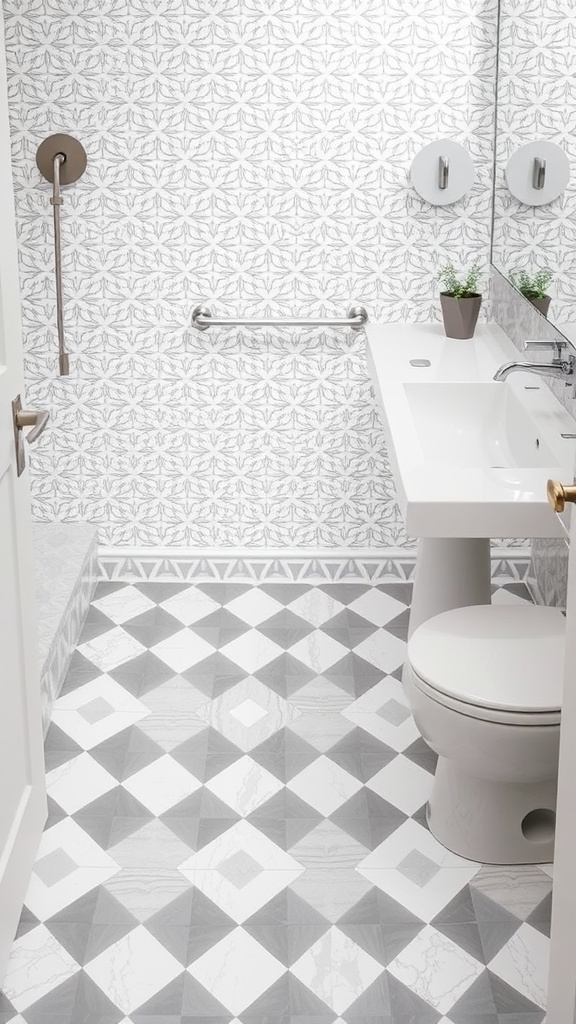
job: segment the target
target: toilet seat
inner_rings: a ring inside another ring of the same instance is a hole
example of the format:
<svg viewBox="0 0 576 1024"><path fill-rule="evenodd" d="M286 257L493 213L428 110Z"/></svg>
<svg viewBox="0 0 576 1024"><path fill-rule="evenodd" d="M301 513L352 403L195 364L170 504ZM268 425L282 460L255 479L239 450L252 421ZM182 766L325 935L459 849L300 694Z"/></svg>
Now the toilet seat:
<svg viewBox="0 0 576 1024"><path fill-rule="evenodd" d="M564 666L565 618L558 609L530 605L496 606L484 605L456 609L437 615L416 629L408 644L408 659L415 685L433 700L462 714L479 719L513 725L559 725Z"/></svg>

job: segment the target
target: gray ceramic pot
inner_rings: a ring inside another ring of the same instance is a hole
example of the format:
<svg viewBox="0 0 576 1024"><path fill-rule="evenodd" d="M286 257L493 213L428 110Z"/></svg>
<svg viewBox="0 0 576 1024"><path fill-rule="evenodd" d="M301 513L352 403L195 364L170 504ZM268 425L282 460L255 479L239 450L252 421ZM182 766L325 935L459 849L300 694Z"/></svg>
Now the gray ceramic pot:
<svg viewBox="0 0 576 1024"><path fill-rule="evenodd" d="M542 315L547 316L549 308L551 301L551 296L545 295L540 298L526 296L528 300Z"/></svg>
<svg viewBox="0 0 576 1024"><path fill-rule="evenodd" d="M479 293L466 298L457 298L443 291L440 296L445 332L448 337L458 339L467 339L473 337L480 309L482 297Z"/></svg>

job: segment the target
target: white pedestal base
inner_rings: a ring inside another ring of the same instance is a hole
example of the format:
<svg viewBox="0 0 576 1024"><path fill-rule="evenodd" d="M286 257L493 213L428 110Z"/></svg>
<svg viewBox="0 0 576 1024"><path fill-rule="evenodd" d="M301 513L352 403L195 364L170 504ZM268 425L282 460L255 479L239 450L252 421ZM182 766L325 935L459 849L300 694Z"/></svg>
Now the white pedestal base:
<svg viewBox="0 0 576 1024"><path fill-rule="evenodd" d="M491 599L490 539L454 539L420 538L419 543L410 620L410 634L420 625L435 615L455 608L479 604L489 604Z"/></svg>

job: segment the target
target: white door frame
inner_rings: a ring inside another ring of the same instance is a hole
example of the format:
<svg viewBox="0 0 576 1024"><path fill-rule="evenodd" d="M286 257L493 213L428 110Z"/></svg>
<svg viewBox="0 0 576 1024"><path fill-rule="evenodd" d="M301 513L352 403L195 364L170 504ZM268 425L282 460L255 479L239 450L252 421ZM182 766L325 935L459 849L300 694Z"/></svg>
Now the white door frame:
<svg viewBox="0 0 576 1024"><path fill-rule="evenodd" d="M2 769L0 780L0 985L12 944L46 816L45 775L44 768L33 539L27 470L18 478L11 402L19 393L24 400L24 389L20 298L11 163L3 24L0 11L0 684L3 704L0 716L0 762Z"/></svg>
<svg viewBox="0 0 576 1024"><path fill-rule="evenodd" d="M576 1020L576 559L571 552L569 559L567 607L567 629L560 748L553 896L553 902L547 1020L547 1024L573 1024ZM570 552L576 551L576 510L571 514Z"/></svg>

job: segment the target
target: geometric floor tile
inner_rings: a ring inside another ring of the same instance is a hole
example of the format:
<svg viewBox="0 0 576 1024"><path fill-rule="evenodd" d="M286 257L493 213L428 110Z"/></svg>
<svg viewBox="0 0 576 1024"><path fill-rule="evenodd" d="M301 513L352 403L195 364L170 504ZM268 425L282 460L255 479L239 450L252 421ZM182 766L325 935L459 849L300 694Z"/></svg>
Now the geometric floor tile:
<svg viewBox="0 0 576 1024"><path fill-rule="evenodd" d="M217 611L220 607L219 603L215 601L196 587L191 586L167 598L161 602L160 607L184 625L189 626L210 614Z"/></svg>
<svg viewBox="0 0 576 1024"><path fill-rule="evenodd" d="M195 888L188 889L146 920L146 928L185 968L201 956L237 927L235 922L201 892Z"/></svg>
<svg viewBox="0 0 576 1024"><path fill-rule="evenodd" d="M277 981L287 969L242 928L236 928L191 965L188 970L212 995L235 1014L240 1014Z"/></svg>
<svg viewBox="0 0 576 1024"><path fill-rule="evenodd" d="M117 787L117 780L111 775L95 760L86 751L49 772L46 778L47 793L54 800L70 815L77 811L86 804Z"/></svg>
<svg viewBox="0 0 576 1024"><path fill-rule="evenodd" d="M130 1013L161 989L183 971L181 965L143 926L139 926L119 940L86 965L85 970L89 977L105 992L113 996L115 1004L125 1013Z"/></svg>
<svg viewBox="0 0 576 1024"><path fill-rule="evenodd" d="M191 629L187 628L174 633L151 647L151 653L167 665L175 673L181 673L195 665L214 652L216 648L196 634Z"/></svg>
<svg viewBox="0 0 576 1024"><path fill-rule="evenodd" d="M433 780L431 775L413 762L400 754L367 782L368 787L384 799L411 815L417 810L429 799Z"/></svg>
<svg viewBox="0 0 576 1024"><path fill-rule="evenodd" d="M290 855L307 868L323 868L327 871L334 868L355 868L357 864L367 856L370 851L355 840L330 820L323 820L314 829L289 848Z"/></svg>
<svg viewBox="0 0 576 1024"><path fill-rule="evenodd" d="M144 652L146 648L137 640L131 636L119 626L116 627L87 642L80 645L76 650L104 673L116 668Z"/></svg>
<svg viewBox="0 0 576 1024"><path fill-rule="evenodd" d="M347 1010L383 971L382 965L359 947L347 936L334 926L325 934L290 968L293 974L336 1013L340 1014ZM354 964L352 972L349 968L350 964Z"/></svg>
<svg viewBox="0 0 576 1024"><path fill-rule="evenodd" d="M130 913L140 922L144 922L149 918L156 914L190 888L190 884L178 869L160 869L154 866L152 869L127 867L120 870L104 884L105 889Z"/></svg>
<svg viewBox="0 0 576 1024"><path fill-rule="evenodd" d="M207 782L206 787L239 814L243 816L248 815L282 788L282 783L274 776L249 756L246 755Z"/></svg>
<svg viewBox="0 0 576 1024"><path fill-rule="evenodd" d="M368 880L425 921L431 921L475 875L479 869L479 865L459 857L442 847L427 830L410 818L359 864L357 870Z"/></svg>
<svg viewBox="0 0 576 1024"><path fill-rule="evenodd" d="M245 920L301 874L304 869L296 860L273 843L247 821L242 820L212 842L180 864L179 869L189 882L198 888L223 911L239 923Z"/></svg>
<svg viewBox="0 0 576 1024"><path fill-rule="evenodd" d="M419 733L407 705L401 682L391 676L387 677L360 696L357 700L342 712L343 716L398 752L402 752L419 738Z"/></svg>
<svg viewBox="0 0 576 1024"><path fill-rule="evenodd" d="M105 596L97 598L93 601L91 607L101 611L116 624L120 625L151 609L156 608L156 604L133 586L126 586Z"/></svg>
<svg viewBox="0 0 576 1024"><path fill-rule="evenodd" d="M383 627L405 610L405 606L402 602L387 594L375 588L371 588L348 605L349 609L379 627Z"/></svg>
<svg viewBox="0 0 576 1024"><path fill-rule="evenodd" d="M395 751L362 729L356 727L342 739L326 752L327 757L365 784L372 779L397 756Z"/></svg>
<svg viewBox="0 0 576 1024"><path fill-rule="evenodd" d="M174 869L190 855L190 848L158 819L154 819L115 845L108 848L108 853L121 867L153 869L153 867Z"/></svg>
<svg viewBox="0 0 576 1024"><path fill-rule="evenodd" d="M440 1013L448 1013L455 1003L466 991L485 969L481 963L447 937L428 924L413 940L388 966L388 971L411 990ZM422 969L424 963L427 970Z"/></svg>
<svg viewBox="0 0 576 1024"><path fill-rule="evenodd" d="M3 990L6 997L18 1011L24 1011L48 992L69 978L80 969L78 964L42 923L15 941L9 961Z"/></svg>
<svg viewBox="0 0 576 1024"><path fill-rule="evenodd" d="M128 691L107 675L100 675L88 683L58 698L55 704L52 717L53 723L74 740L84 749L88 749L141 720L149 714L149 709Z"/></svg>
<svg viewBox="0 0 576 1024"><path fill-rule="evenodd" d="M48 829L42 837L37 858L38 871L33 871L25 898L25 905L41 920L45 920L96 886L108 880L119 871L119 865L70 818L66 818Z"/></svg>
<svg viewBox="0 0 576 1024"><path fill-rule="evenodd" d="M165 755L132 776L123 783L125 788L155 815L159 815L197 790L202 785L199 781L169 755Z"/></svg>
<svg viewBox="0 0 576 1024"><path fill-rule="evenodd" d="M289 886L291 891L315 909L331 923L336 923L360 901L371 888L371 884L354 869L334 869L328 870L316 868L309 868Z"/></svg>
<svg viewBox="0 0 576 1024"><path fill-rule="evenodd" d="M288 788L299 796L326 817L330 815L362 787L358 780L325 756L321 756L288 782Z"/></svg>
<svg viewBox="0 0 576 1024"><path fill-rule="evenodd" d="M346 647L319 628L290 648L290 652L293 657L302 662L318 675L329 669L344 657L348 652Z"/></svg>
<svg viewBox="0 0 576 1024"><path fill-rule="evenodd" d="M226 738L246 752L263 742L280 729L300 718L301 712L256 679L248 677L204 707L197 709L197 714Z"/></svg>
<svg viewBox="0 0 576 1024"><path fill-rule="evenodd" d="M329 713L318 712L303 714L298 718L290 723L288 730L309 745L321 752L326 752L353 730L354 725L344 717L344 713Z"/></svg>
<svg viewBox="0 0 576 1024"><path fill-rule="evenodd" d="M0 1008L2 1024L542 1024L551 910L552 866L488 867L450 854L429 832L425 814L437 758L418 733L400 681L412 588L408 584L311 583L157 582L99 584L45 741L49 815L19 925ZM506 590L505 602L523 598Z"/></svg>
<svg viewBox="0 0 576 1024"><path fill-rule="evenodd" d="M546 937L527 923L523 923L517 931L488 964L489 970L538 1006L545 1009L548 977L548 957L549 943Z"/></svg>
<svg viewBox="0 0 576 1024"><path fill-rule="evenodd" d="M481 867L474 877L472 887L489 898L498 905L504 907L523 922L545 897L549 896L552 890L551 878L537 866L523 865L513 867L488 865Z"/></svg>

